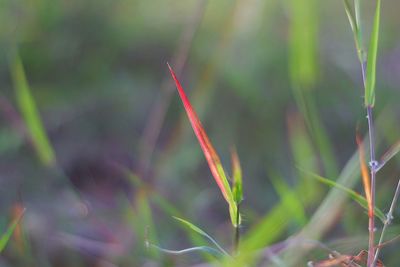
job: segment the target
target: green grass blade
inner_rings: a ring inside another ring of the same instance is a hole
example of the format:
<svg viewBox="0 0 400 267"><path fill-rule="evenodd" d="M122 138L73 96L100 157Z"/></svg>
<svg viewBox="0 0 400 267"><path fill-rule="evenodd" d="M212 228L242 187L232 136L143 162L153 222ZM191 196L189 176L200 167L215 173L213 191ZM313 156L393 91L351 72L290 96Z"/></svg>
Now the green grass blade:
<svg viewBox="0 0 400 267"><path fill-rule="evenodd" d="M243 190L242 175L242 171L238 154L237 153L236 149L232 149L231 154L232 170L233 182L233 186L232 190L234 201L238 204L242 203L243 197Z"/></svg>
<svg viewBox="0 0 400 267"><path fill-rule="evenodd" d="M311 177L331 187L334 187L339 189L345 192L354 200L361 206L366 210L368 210L368 203L365 197L364 197L358 193L353 190L333 181L323 177L316 174L306 172L311 176L309 177ZM383 223L385 220L385 216L384 214L379 208L375 207L375 216L378 217Z"/></svg>
<svg viewBox="0 0 400 267"><path fill-rule="evenodd" d="M15 218L13 222L11 223L5 233L1 236L0 241L0 252L2 252L6 246L13 233L15 229L22 217L25 212L25 209L24 209L19 216Z"/></svg>
<svg viewBox="0 0 400 267"><path fill-rule="evenodd" d="M347 16L352 30L356 48L357 52L360 62L364 62L365 60L365 54L362 43L362 38L360 26L361 26L359 20L360 20L359 15L360 12L359 7L359 3L360 2L356 1L355 6L355 15L348 0L343 0L344 4L346 13Z"/></svg>
<svg viewBox="0 0 400 267"><path fill-rule="evenodd" d="M195 252L199 252L208 253L218 257L224 256L221 252L213 248L206 246L192 247L180 250L174 250L162 248L161 247L151 243L148 241L146 241L146 247L155 249L160 252L173 255L179 255L191 253Z"/></svg>
<svg viewBox="0 0 400 267"><path fill-rule="evenodd" d="M184 225L190 228L190 229L203 236L212 242L224 255L229 256L229 255L214 239L204 231L195 225L181 218L173 216L174 220L175 219Z"/></svg>
<svg viewBox="0 0 400 267"><path fill-rule="evenodd" d="M270 175L270 179L274 188L280 197L283 204L285 208L294 218L299 226L303 226L307 223L307 218L305 210L296 191L290 188L289 186L280 175L273 174L275 175Z"/></svg>
<svg viewBox="0 0 400 267"><path fill-rule="evenodd" d="M365 89L365 106L369 106L373 107L375 102L375 94L376 72L376 66L377 56L379 37L380 13L381 0L377 0L376 4L376 8L374 20L373 27L370 39L370 44L368 49L367 64L366 82Z"/></svg>
<svg viewBox="0 0 400 267"><path fill-rule="evenodd" d="M38 112L35 101L31 93L22 62L17 52L15 55L11 61L11 74L14 85L18 106L23 117L36 151L41 162L47 166L52 166L55 162L55 154L46 133Z"/></svg>
<svg viewBox="0 0 400 267"><path fill-rule="evenodd" d="M348 17L351 28L353 32L353 34L357 35L358 29L357 23L351 7L351 3L350 5L349 0L343 0L344 4L347 17Z"/></svg>

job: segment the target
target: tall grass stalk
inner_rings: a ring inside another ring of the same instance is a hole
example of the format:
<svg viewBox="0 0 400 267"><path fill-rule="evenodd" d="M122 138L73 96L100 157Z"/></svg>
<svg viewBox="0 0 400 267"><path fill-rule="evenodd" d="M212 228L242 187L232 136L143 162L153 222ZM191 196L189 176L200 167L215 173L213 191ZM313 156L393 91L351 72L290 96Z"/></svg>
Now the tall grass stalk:
<svg viewBox="0 0 400 267"><path fill-rule="evenodd" d="M373 25L368 50L367 54L362 42L362 28L361 20L360 3L358 0L354 0L354 12L352 12L349 0L344 0L345 8L353 33L358 56L360 63L364 89L364 100L366 109L368 125L370 156L370 180L371 190L368 216L369 215L369 243L367 267L374 266L375 245L374 243L375 233L374 235L375 227L374 209L375 205L376 177L379 165L376 160L375 147L375 127L373 117L373 109L375 102L376 63L379 38L380 10L381 1L377 0Z"/></svg>
<svg viewBox="0 0 400 267"><path fill-rule="evenodd" d="M375 238L375 221L374 214L375 202L376 180L376 170L378 165L376 160L375 153L375 139L373 115L373 110L371 106L367 106L367 110L368 128L369 132L370 158L371 182L371 192L370 197L371 195L371 200L369 212L369 240L368 259L367 266L373 266L373 260L375 252L374 242Z"/></svg>

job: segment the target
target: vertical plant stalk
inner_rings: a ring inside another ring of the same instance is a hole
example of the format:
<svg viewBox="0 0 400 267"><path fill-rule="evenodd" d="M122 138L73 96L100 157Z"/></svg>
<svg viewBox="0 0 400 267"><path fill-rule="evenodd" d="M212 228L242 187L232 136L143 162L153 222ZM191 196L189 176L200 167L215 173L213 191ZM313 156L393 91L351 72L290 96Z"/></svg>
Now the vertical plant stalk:
<svg viewBox="0 0 400 267"><path fill-rule="evenodd" d="M370 156L370 164L369 162L371 173L371 199L370 207L368 215L369 215L369 241L368 258L367 265L368 267L373 266L374 257L375 253L374 239L375 235L374 233L375 229L375 220L374 216L375 200L376 174L376 170L378 166L375 155L375 139L374 124L372 110L372 106L367 106L367 114L369 134Z"/></svg>
<svg viewBox="0 0 400 267"><path fill-rule="evenodd" d="M367 113L370 153L370 163L369 161L371 176L371 189L369 208L369 243L367 267L374 267L374 258L375 252L374 239L375 223L374 216L375 200L376 174L379 167L375 154L375 128L373 120L373 109L375 102L376 65L379 36L380 10L381 0L376 0L376 6L372 30L368 50L366 54L362 42L361 15L360 0L354 0L354 13L348 0L344 0L345 9L353 32L356 47L361 67L364 89L364 100Z"/></svg>
<svg viewBox="0 0 400 267"><path fill-rule="evenodd" d="M374 266L378 259L380 251L380 248L383 242L384 235L388 226L390 225L393 219L393 213L394 207L396 203L400 193L400 179L399 179L395 193L389 210L386 216L386 220L385 220L383 228L381 234L376 250L372 265L373 266Z"/></svg>

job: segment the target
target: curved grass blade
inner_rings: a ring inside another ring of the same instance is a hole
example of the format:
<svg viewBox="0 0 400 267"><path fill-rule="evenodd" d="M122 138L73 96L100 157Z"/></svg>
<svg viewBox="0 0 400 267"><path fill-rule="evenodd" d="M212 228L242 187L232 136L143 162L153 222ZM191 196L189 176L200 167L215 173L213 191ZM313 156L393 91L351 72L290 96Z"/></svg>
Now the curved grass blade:
<svg viewBox="0 0 400 267"><path fill-rule="evenodd" d="M197 233L203 236L212 242L225 256L229 256L229 255L213 238L204 231L195 225L181 218L173 216L173 218Z"/></svg>
<svg viewBox="0 0 400 267"><path fill-rule="evenodd" d="M370 40L370 44L368 49L367 64L366 82L365 89L365 106L373 107L375 102L375 93L376 71L376 67L377 55L379 36L380 14L380 10L381 0L376 0L376 7L373 26L371 35Z"/></svg>
<svg viewBox="0 0 400 267"><path fill-rule="evenodd" d="M174 72L169 64L167 63L171 75L174 80L181 99L190 122L193 129L208 163L210 169L212 174L226 201L228 202L231 221L234 227L238 227L237 220L237 215L238 211L232 192L231 188L227 179L219 157L217 153L211 143L197 115L193 108L180 83Z"/></svg>
<svg viewBox="0 0 400 267"><path fill-rule="evenodd" d="M345 192L362 207L368 211L368 203L367 199L358 193L353 190L346 187L333 181L313 173L309 173L307 172L310 176L311 177L329 186L334 187L341 190ZM379 208L376 207L374 208L375 214L373 214L383 222L387 219L386 218L384 214Z"/></svg>
<svg viewBox="0 0 400 267"><path fill-rule="evenodd" d="M11 60L11 74L14 85L15 92L18 105L30 134L32 141L39 158L45 166L52 166L55 162L55 154L49 140L43 125L33 97L26 77L22 62L17 52L16 51L14 56Z"/></svg>
<svg viewBox="0 0 400 267"><path fill-rule="evenodd" d="M1 236L0 241L0 252L2 252L6 246L10 238L17 226L25 212L25 208L13 221L9 226L5 233Z"/></svg>
<svg viewBox="0 0 400 267"><path fill-rule="evenodd" d="M217 250L213 248L206 246L202 246L186 248L187 249L177 250L165 249L158 246L149 242L150 241L146 241L146 247L149 248L153 248L161 252L168 254L176 255L180 255L189 253L198 252L203 252L208 253L216 257L220 257L224 256L222 253Z"/></svg>

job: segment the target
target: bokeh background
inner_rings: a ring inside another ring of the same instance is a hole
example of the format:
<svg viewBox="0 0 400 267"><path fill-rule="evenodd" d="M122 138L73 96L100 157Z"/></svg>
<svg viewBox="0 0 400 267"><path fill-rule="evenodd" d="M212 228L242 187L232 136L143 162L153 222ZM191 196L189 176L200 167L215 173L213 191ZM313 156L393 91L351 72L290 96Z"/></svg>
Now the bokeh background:
<svg viewBox="0 0 400 267"><path fill-rule="evenodd" d="M244 181L243 224L242 233L253 238L255 247L263 248L297 233L308 224L321 226L321 232L309 238L318 240L344 254L356 254L367 247L368 219L362 207L341 194L321 210L326 221L312 220L331 188L308 177L315 173L332 180L339 179L362 194L357 156L350 160L357 151L356 128L361 135L367 133L361 75L351 30L341 1L293 0L218 0L155 1L135 0L13 0L0 2L0 228L2 232L26 208L21 223L0 257L0 266L189 266L209 260L203 255L195 254L172 256L145 249L145 239L165 248L182 249L202 242L170 216L178 216L189 220L207 231L229 250L233 246L227 206L212 177L168 73L167 62L175 69L226 169L230 173L230 148L235 146L241 160ZM379 156L400 138L400 37L399 2L383 0L377 72L377 94L376 107L378 150ZM398 160L394 159L378 175L377 204L384 211L388 210L399 175ZM362 1L363 36L367 45L376 1ZM389 267L399 262L398 242L392 242L383 249L382 260ZM327 258L327 252L316 246L300 256L295 264L302 267L307 261ZM399 235L398 207L387 239ZM35 121L35 105L40 119ZM47 134L40 135L40 124ZM282 253L282 260L292 258ZM345 165L352 170L342 172Z"/></svg>

